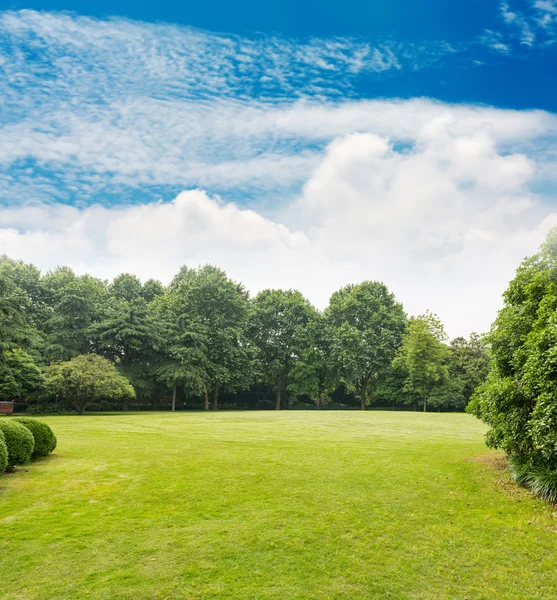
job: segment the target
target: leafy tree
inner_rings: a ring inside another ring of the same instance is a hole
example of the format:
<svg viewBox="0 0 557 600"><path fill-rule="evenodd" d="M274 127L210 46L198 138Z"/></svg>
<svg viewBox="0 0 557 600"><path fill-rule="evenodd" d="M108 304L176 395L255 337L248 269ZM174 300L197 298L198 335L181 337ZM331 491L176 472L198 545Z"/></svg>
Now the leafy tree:
<svg viewBox="0 0 557 600"><path fill-rule="evenodd" d="M364 411L373 386L389 369L401 341L406 319L402 306L383 283L367 281L356 285L349 285L334 293L325 314L331 330L331 353L340 374L348 386L356 391L360 398L360 407Z"/></svg>
<svg viewBox="0 0 557 600"><path fill-rule="evenodd" d="M35 341L36 336L27 319L27 310L29 303L28 296L9 279L0 273L0 363L5 362L5 352L21 347L28 347Z"/></svg>
<svg viewBox="0 0 557 600"><path fill-rule="evenodd" d="M173 287L177 307L181 318L188 322L203 341L205 359L203 365L207 383L213 398L213 408L217 410L219 393L223 390L230 391L245 387L249 384L251 368L251 355L246 334L246 330L250 309L248 294L244 287L228 278L222 270L210 265L188 271L186 276Z"/></svg>
<svg viewBox="0 0 557 600"><path fill-rule="evenodd" d="M96 346L97 352L109 357L116 365L120 372L130 380L137 392L141 390L147 393L152 391L156 358L154 348L160 345L161 341L155 324L149 316L147 304L142 297L137 297L131 301L123 299L112 300L109 305L103 318L89 328L89 333ZM129 409L127 401L124 405L124 411Z"/></svg>
<svg viewBox="0 0 557 600"><path fill-rule="evenodd" d="M108 288L108 293L113 298L131 303L142 297L143 291L143 287L141 282L137 276L127 273L123 273L114 278L114 279Z"/></svg>
<svg viewBox="0 0 557 600"><path fill-rule="evenodd" d="M470 400L475 389L485 381L489 368L489 356L487 347L483 337L473 332L468 340L462 337L458 337L452 340L449 346L447 358L448 379L443 386L435 389L430 398L429 405L447 410L464 410Z"/></svg>
<svg viewBox="0 0 557 600"><path fill-rule="evenodd" d="M153 279L148 279L143 285L141 294L145 301L149 303L164 294L165 289L161 282Z"/></svg>
<svg viewBox="0 0 557 600"><path fill-rule="evenodd" d="M38 391L43 387L44 379L41 371L32 358L28 353L17 347L16 349L7 351L4 356L4 360L0 365L0 399L13 400L27 397L31 394Z"/></svg>
<svg viewBox="0 0 557 600"><path fill-rule="evenodd" d="M5 255L0 256L0 279L4 277L8 279L20 290L27 296L26 312L27 318L30 324L39 330L49 315L49 309L47 301L47 295L43 284L40 270L33 265L9 258Z"/></svg>
<svg viewBox="0 0 557 600"><path fill-rule="evenodd" d="M87 407L93 402L108 398L120 401L135 398L135 391L126 378L120 374L112 363L106 358L92 354L78 356L68 361L52 364L47 368L45 381L48 391L75 408L79 414L83 414Z"/></svg>
<svg viewBox="0 0 557 600"><path fill-rule="evenodd" d="M448 371L446 363L448 355L448 349L445 343L446 335L442 324L437 316L429 313L409 320L402 344L395 360L395 365L403 369L406 374L404 386L404 390L419 397L423 400L423 411L427 411L428 400L434 391L442 386L447 381Z"/></svg>
<svg viewBox="0 0 557 600"><path fill-rule="evenodd" d="M281 394L289 380L292 370L300 359L300 353L304 331L310 320L315 317L316 311L300 292L291 290L264 290L255 297L250 325L250 336L257 350L262 374L266 381L275 387L276 397L275 406L276 410L281 410Z"/></svg>
<svg viewBox="0 0 557 600"><path fill-rule="evenodd" d="M60 268L45 277L45 283L50 293L52 309L50 318L46 321L47 341L45 356L48 361L65 360L92 350L90 334L90 326L101 318L107 297L105 282L87 275L78 277L68 268Z"/></svg>
<svg viewBox="0 0 557 600"><path fill-rule="evenodd" d="M208 389L208 377L205 370L206 360L204 338L202 334L191 321L184 310L182 297L174 291L169 289L165 295L157 299L153 304L154 319L158 327L160 343L158 349L160 358L157 367L157 375L159 379L172 389L172 411L175 411L178 386L182 388L187 392L204 396L206 411L209 407Z"/></svg>
<svg viewBox="0 0 557 600"><path fill-rule="evenodd" d="M316 312L300 334L297 352L299 357L293 364L290 374L290 382L286 389L294 394L307 395L319 406L327 404L338 383L330 353L330 335L324 318L321 314Z"/></svg>
<svg viewBox="0 0 557 600"><path fill-rule="evenodd" d="M553 229L538 253L524 260L504 295L504 305L491 329L488 339L492 355L491 368L487 380L475 393L467 409L489 425L486 441L489 446L502 449L508 454L512 471L518 481L526 484L543 497L553 502L557 501L557 387L557 230Z"/></svg>

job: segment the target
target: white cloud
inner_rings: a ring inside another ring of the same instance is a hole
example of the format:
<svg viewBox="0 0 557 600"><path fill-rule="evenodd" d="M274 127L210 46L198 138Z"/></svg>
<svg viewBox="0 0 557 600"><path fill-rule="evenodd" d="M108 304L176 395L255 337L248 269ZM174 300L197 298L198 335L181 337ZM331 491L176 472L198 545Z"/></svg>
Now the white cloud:
<svg viewBox="0 0 557 600"><path fill-rule="evenodd" d="M182 192L173 202L109 208L98 206L79 208L57 205L14 206L0 211L0 247L4 252L34 262L46 269L62 262L106 278L125 270L168 281L181 264L216 263L254 291L267 287L297 287L319 306L324 307L331 292L347 283L365 279L384 279L412 314L429 308L439 313L452 335L487 329L499 304L499 296L523 256L534 251L551 225L557 223L557 215L528 189L536 175L536 162L521 152L501 152L501 146L510 147L525 142L552 119L543 113L525 114L423 103L421 113L414 102L395 104L391 136L383 135L390 123L369 119L369 131L338 136L329 145L296 201L268 217L197 191ZM402 131L413 144L399 147L394 143Z"/></svg>
<svg viewBox="0 0 557 600"><path fill-rule="evenodd" d="M456 50L442 43L417 47L346 40L311 40L303 44L279 38L243 39L170 26L25 11L0 14L0 191L0 251L50 269L60 263L107 278L123 271L169 280L181 264L216 263L254 291L270 286L300 288L317 306L324 307L331 292L342 285L365 279L383 279L414 315L429 308L441 314L451 335L486 329L495 316L501 293L523 255L533 252L556 217L551 205L555 195L537 196L541 184L555 190L557 116L541 111L511 111L479 106L451 105L426 99L354 100L350 96L355 75L423 67ZM170 202L104 205L97 203L102 193L136 198L156 186L189 189ZM500 35L482 42L500 52L507 51ZM512 27L520 25L518 13L507 6L504 15Z"/></svg>

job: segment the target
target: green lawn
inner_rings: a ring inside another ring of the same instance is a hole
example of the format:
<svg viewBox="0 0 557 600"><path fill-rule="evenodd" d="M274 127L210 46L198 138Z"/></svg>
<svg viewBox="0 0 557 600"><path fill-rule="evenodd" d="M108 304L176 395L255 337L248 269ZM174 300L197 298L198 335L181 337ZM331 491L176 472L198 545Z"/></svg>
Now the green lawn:
<svg viewBox="0 0 557 600"><path fill-rule="evenodd" d="M60 444L53 455L0 479L0 597L4 599L150 599L154 598L291 599L554 599L557 594L557 513L510 484L497 454L483 447L483 426L469 415L455 414L328 412L270 412L170 413L52 417L42 419L54 428Z"/></svg>

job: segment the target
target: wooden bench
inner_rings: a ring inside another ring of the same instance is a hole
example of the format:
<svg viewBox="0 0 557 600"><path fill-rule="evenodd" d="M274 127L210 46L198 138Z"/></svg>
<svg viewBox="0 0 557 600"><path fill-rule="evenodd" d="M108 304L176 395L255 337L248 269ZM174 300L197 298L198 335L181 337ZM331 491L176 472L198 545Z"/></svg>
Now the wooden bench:
<svg viewBox="0 0 557 600"><path fill-rule="evenodd" d="M4 414L11 415L13 412L13 408L14 404L15 403L11 402L0 401L0 414Z"/></svg>

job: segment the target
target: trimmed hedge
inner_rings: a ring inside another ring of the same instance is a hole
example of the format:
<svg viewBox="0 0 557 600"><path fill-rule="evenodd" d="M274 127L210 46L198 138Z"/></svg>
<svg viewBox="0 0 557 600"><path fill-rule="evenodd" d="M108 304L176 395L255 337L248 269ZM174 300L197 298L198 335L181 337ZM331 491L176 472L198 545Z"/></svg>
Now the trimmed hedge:
<svg viewBox="0 0 557 600"><path fill-rule="evenodd" d="M16 465L23 464L30 460L33 453L35 443L32 433L23 425L10 418L0 418L0 428L3 432L8 450L8 461L7 468L10 469Z"/></svg>
<svg viewBox="0 0 557 600"><path fill-rule="evenodd" d="M0 475L5 472L8 462L8 452L4 434L0 428Z"/></svg>
<svg viewBox="0 0 557 600"><path fill-rule="evenodd" d="M15 417L13 420L20 423L32 433L35 443L32 457L42 457L46 456L56 448L57 440L55 435L52 430L47 424L32 418L22 417Z"/></svg>

